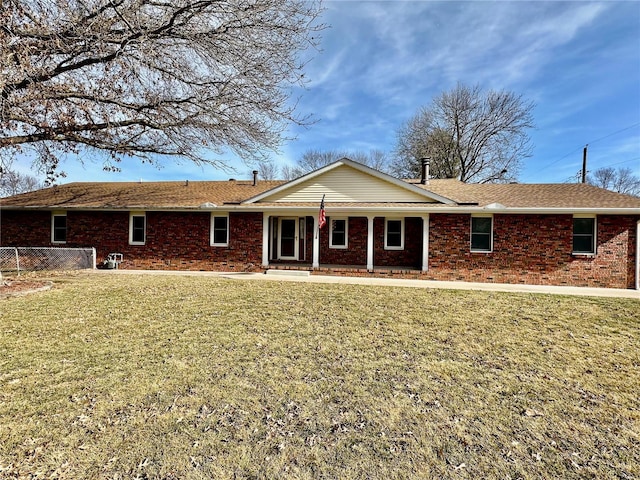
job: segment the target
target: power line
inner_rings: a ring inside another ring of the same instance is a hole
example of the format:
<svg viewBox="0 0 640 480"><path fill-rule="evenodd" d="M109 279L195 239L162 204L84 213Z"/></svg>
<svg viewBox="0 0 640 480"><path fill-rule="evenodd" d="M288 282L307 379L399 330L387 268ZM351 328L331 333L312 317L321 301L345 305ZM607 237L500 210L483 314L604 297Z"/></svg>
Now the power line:
<svg viewBox="0 0 640 480"><path fill-rule="evenodd" d="M553 165L581 150L584 147L579 147L565 155L550 163L538 169L538 171L541 171Z"/></svg>
<svg viewBox="0 0 640 480"><path fill-rule="evenodd" d="M592 144L605 139L622 132L633 128L639 125L640 125L640 122L638 122L634 124L607 135L598 139L588 142L586 143L591 144Z"/></svg>
<svg viewBox="0 0 640 480"><path fill-rule="evenodd" d="M640 160L640 157L637 157L630 159L614 163L606 165L604 166L609 167L622 164L627 163L638 160Z"/></svg>
<svg viewBox="0 0 640 480"><path fill-rule="evenodd" d="M640 125L640 121L636 123L628 126L606 135L597 139L585 143L589 145L600 141L615 135L622 132L629 130ZM541 171L546 169L566 158L581 150L584 147L578 147L565 155L544 166L539 168L538 171Z"/></svg>

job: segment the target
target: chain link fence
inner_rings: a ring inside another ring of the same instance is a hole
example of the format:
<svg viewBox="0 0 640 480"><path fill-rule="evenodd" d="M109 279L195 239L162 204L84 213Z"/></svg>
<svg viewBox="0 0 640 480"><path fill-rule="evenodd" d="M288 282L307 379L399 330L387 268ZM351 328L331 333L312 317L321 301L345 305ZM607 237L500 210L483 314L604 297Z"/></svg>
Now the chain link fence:
<svg viewBox="0 0 640 480"><path fill-rule="evenodd" d="M0 247L0 271L4 273L14 273L19 274L26 271L67 270L90 269L96 268L96 252L94 248L63 248L41 247Z"/></svg>

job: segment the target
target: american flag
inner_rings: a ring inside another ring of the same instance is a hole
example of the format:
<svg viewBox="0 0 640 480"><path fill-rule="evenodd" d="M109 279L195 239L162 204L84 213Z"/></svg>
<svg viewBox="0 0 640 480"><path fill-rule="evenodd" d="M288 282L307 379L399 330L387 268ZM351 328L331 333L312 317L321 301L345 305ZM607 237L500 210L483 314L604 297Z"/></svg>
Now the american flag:
<svg viewBox="0 0 640 480"><path fill-rule="evenodd" d="M320 206L319 218L318 223L318 228L321 229L326 223L325 205L324 203L325 195L323 195Z"/></svg>

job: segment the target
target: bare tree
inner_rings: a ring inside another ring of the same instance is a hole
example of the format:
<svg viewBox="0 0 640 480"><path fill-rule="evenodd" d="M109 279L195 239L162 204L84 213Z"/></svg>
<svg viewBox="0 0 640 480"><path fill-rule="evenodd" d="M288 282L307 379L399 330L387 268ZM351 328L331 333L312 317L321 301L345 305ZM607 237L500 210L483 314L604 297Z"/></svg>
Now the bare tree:
<svg viewBox="0 0 640 480"><path fill-rule="evenodd" d="M640 196L640 177L636 176L630 168L623 168L615 169L612 167L604 167L595 171L593 175L587 175L587 183L620 193L632 195L636 196Z"/></svg>
<svg viewBox="0 0 640 480"><path fill-rule="evenodd" d="M310 172L321 168L343 158L347 158L375 169L387 173L389 172L389 160L387 154L380 150L370 150L369 152L357 151L321 150L311 149L304 152L293 167L285 166L281 168L283 178L290 180Z"/></svg>
<svg viewBox="0 0 640 480"><path fill-rule="evenodd" d="M520 95L506 91L482 91L479 86L469 87L459 83L455 88L436 96L429 106L422 107L417 114L399 129L397 135L396 158L392 169L395 176L416 178L420 173L421 158L429 157L431 161L430 174L436 178L458 178L465 182L487 183L492 182L507 182L516 179L523 158L530 156L531 148L527 130L533 127L533 103L525 101Z"/></svg>
<svg viewBox="0 0 640 480"><path fill-rule="evenodd" d="M346 154L345 157L368 166L376 170L386 173L390 173L390 160L388 154L381 150L373 149L368 152L358 151Z"/></svg>
<svg viewBox="0 0 640 480"><path fill-rule="evenodd" d="M279 178L279 171L278 167L274 161L270 159L271 160L265 160L258 163L257 169L259 177L265 180L275 180Z"/></svg>
<svg viewBox="0 0 640 480"><path fill-rule="evenodd" d="M298 177L297 172L294 167L287 165L283 165L280 169L282 179L287 180L287 181L292 180Z"/></svg>
<svg viewBox="0 0 640 480"><path fill-rule="evenodd" d="M222 161L211 159L210 151L219 152L226 147L243 156L259 158L264 149L276 149L283 140L283 133L290 122L305 123L289 100L292 86L303 84L303 65L298 53L318 44L314 33L324 27L315 23L322 8L317 0L4 0L0 9L0 153L5 160L30 145L36 153L38 165L51 176L57 169L59 156L86 148L104 153L104 168L114 170L123 158L134 156L152 164L160 161L158 156L183 157L192 161L226 167Z"/></svg>
<svg viewBox="0 0 640 480"><path fill-rule="evenodd" d="M6 197L39 189L43 187L42 182L37 177L30 175L21 173L11 169L5 168L0 168L0 197Z"/></svg>

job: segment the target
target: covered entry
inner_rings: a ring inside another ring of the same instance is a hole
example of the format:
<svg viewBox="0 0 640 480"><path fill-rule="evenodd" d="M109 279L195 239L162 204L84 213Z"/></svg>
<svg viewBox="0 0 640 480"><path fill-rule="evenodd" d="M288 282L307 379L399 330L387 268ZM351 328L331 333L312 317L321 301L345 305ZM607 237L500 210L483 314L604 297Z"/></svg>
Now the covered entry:
<svg viewBox="0 0 640 480"><path fill-rule="evenodd" d="M270 237L270 254L269 256L271 260L293 261L306 261L307 239L306 217L270 217L269 225Z"/></svg>
<svg viewBox="0 0 640 480"><path fill-rule="evenodd" d="M277 246L278 254L277 258L283 260L298 260L298 218L278 218L278 235Z"/></svg>

